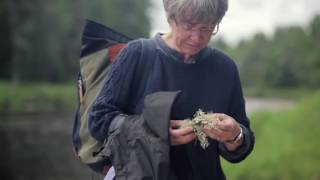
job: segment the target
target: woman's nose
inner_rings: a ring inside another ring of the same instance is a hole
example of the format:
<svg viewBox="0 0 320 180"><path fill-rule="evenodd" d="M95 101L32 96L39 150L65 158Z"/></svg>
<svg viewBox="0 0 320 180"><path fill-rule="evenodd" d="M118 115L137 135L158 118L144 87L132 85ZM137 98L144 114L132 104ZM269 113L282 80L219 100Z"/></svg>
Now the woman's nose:
<svg viewBox="0 0 320 180"><path fill-rule="evenodd" d="M199 30L194 30L192 31L191 32L191 39L195 42L201 42L203 38L202 35L201 31Z"/></svg>

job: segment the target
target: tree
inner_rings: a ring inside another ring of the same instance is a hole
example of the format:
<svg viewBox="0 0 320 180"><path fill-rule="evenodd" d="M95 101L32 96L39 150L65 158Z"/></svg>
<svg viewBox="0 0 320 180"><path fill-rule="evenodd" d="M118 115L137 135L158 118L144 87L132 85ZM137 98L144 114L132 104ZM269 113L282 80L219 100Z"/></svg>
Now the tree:
<svg viewBox="0 0 320 180"><path fill-rule="evenodd" d="M84 18L89 18L109 26L133 38L148 36L150 29L150 24L146 13L150 5L149 0L139 0L135 1L119 0L113 0L107 1L103 0L91 1L80 1L82 0L67 1L61 0L51 1L31 0L33 1L11 0L5 0L8 6L3 6L3 0L0 4L0 18L9 21L8 26L5 26L5 20L1 28L5 28L4 32L9 32L11 36L0 36L0 38L12 38L4 41L12 41L4 46L11 49L11 53L7 53L5 60L1 62L1 70L9 69L11 79L16 82L23 81L39 81L62 82L76 79L79 52L80 48L80 36L82 29ZM5 77L5 71L1 71L0 77ZM8 17L4 15L7 11Z"/></svg>
<svg viewBox="0 0 320 180"><path fill-rule="evenodd" d="M151 5L150 0L137 0L133 1L123 0L107 0L109 1L101 0L94 1L83 1L84 8L85 12L85 17L101 23L106 25L133 38L145 37L149 36L150 29L151 27L149 18L147 14L147 10L149 9Z"/></svg>
<svg viewBox="0 0 320 180"><path fill-rule="evenodd" d="M11 31L8 16L10 15L9 14L6 1L0 1L0 23L1 21L0 28L0 75L0 79L8 79L10 78L12 54L12 48Z"/></svg>
<svg viewBox="0 0 320 180"><path fill-rule="evenodd" d="M307 36L309 44L308 51L308 53L306 53L308 60L308 71L306 72L306 76L305 80L308 82L308 86L312 87L313 88L319 88L320 86L320 50L319 52L320 46L320 40L319 42L320 36L320 15L316 15L313 19L310 24L309 29L310 33L308 37Z"/></svg>

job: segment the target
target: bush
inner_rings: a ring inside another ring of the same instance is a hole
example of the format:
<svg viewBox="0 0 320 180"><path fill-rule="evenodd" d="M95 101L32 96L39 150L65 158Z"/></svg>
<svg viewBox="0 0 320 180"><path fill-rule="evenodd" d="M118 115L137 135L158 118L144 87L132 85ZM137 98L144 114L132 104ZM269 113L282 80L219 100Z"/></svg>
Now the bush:
<svg viewBox="0 0 320 180"><path fill-rule="evenodd" d="M31 113L40 112L69 112L75 109L76 101L76 85L66 84L51 84L47 83L37 84L24 84L16 85L4 82L0 82L0 113L26 113L33 112Z"/></svg>

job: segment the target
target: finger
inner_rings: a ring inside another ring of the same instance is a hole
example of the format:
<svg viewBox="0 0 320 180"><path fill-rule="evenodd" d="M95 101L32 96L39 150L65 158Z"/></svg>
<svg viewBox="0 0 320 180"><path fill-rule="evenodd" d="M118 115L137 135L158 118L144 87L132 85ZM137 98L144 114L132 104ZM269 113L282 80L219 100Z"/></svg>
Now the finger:
<svg viewBox="0 0 320 180"><path fill-rule="evenodd" d="M189 134L184 136L175 137L171 136L171 144L174 145L179 145L186 144L190 142L196 138L196 136L193 132L193 134Z"/></svg>
<svg viewBox="0 0 320 180"><path fill-rule="evenodd" d="M181 136L183 136L194 133L193 128L191 127L186 127L184 128L178 129L170 128L170 133L171 135L176 137Z"/></svg>
<svg viewBox="0 0 320 180"><path fill-rule="evenodd" d="M222 131L218 129L216 129L204 128L203 131L206 135L212 139L219 140L219 142L222 137L221 134L222 136Z"/></svg>
<svg viewBox="0 0 320 180"><path fill-rule="evenodd" d="M204 126L203 131L215 133L222 133L223 131L219 128L215 128L205 127Z"/></svg>
<svg viewBox="0 0 320 180"><path fill-rule="evenodd" d="M181 142L185 144L190 142L196 138L196 135L193 133L186 135L181 137Z"/></svg>
<svg viewBox="0 0 320 180"><path fill-rule="evenodd" d="M207 129L208 130L204 130L204 131L208 137L211 137L209 138L214 139L220 142L223 142L231 138L229 138L230 136L230 132L220 131L211 131Z"/></svg>
<svg viewBox="0 0 320 180"><path fill-rule="evenodd" d="M229 118L223 121L219 121L217 124L217 126L220 130L228 132L226 131L232 131L237 127L239 126L237 122L233 119L231 118Z"/></svg>
<svg viewBox="0 0 320 180"><path fill-rule="evenodd" d="M231 125L230 127L227 123L220 121L217 123L217 128L218 126L217 130L218 129L221 131L230 131Z"/></svg>
<svg viewBox="0 0 320 180"><path fill-rule="evenodd" d="M223 113L214 113L214 114L219 121L223 121L223 120L228 118L229 116Z"/></svg>
<svg viewBox="0 0 320 180"><path fill-rule="evenodd" d="M170 120L170 127L174 128L178 128L182 126L183 124L183 120Z"/></svg>

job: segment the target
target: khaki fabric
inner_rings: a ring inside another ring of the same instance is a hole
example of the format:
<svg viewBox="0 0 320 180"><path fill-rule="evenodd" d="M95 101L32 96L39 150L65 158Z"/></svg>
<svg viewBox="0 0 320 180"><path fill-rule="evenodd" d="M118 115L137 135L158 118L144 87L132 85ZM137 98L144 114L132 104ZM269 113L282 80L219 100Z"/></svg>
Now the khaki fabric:
<svg viewBox="0 0 320 180"><path fill-rule="evenodd" d="M111 67L107 49L104 49L89 55L85 57L80 60L80 67L82 76L83 86L85 90L83 102L80 107L79 114L81 118L80 137L82 143L82 147L78 153L82 161L86 163L94 163L102 159L98 156L92 156L92 154L101 148L102 144L97 141L90 135L88 127L88 121L87 121L89 113L98 95L102 88L105 83L107 74Z"/></svg>

